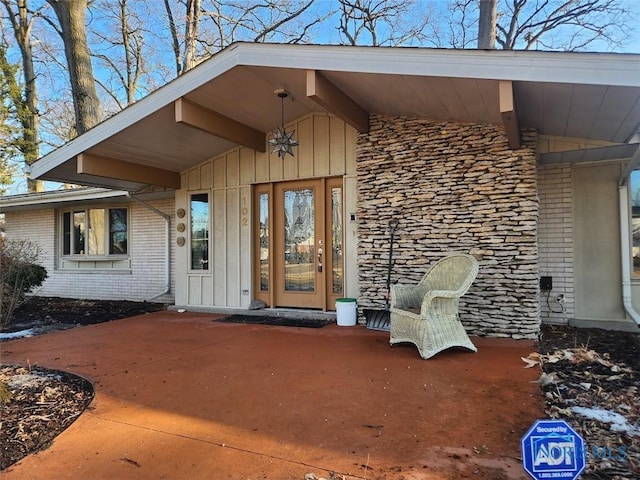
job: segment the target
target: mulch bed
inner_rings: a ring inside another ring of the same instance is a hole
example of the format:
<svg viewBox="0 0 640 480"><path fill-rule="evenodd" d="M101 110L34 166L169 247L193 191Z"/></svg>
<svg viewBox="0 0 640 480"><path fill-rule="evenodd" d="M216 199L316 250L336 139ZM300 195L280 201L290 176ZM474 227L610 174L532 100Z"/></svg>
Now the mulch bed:
<svg viewBox="0 0 640 480"><path fill-rule="evenodd" d="M45 369L37 366L25 367L10 365L0 365L0 470L5 469L28 454L47 448L58 434L71 425L92 401L94 393L93 386L87 380L69 373ZM105 322L166 309L164 304L143 302L79 300L51 297L33 297L13 312L11 323L4 333L32 329L37 335L51 331Z"/></svg>
<svg viewBox="0 0 640 480"><path fill-rule="evenodd" d="M640 401L638 389L640 382L640 334L592 329L580 329L567 327L543 326L538 352L531 355L524 361L532 367L541 368L540 384L545 396L547 417L554 419L564 419L584 438L587 457L587 467L581 478L587 480L614 479L612 480L640 479Z"/></svg>
<svg viewBox="0 0 640 480"><path fill-rule="evenodd" d="M70 328L76 326L91 325L166 309L166 304L148 302L89 300L80 300L52 297L34 297L30 298L13 312L12 320L5 332L12 332L34 327Z"/></svg>
<svg viewBox="0 0 640 480"><path fill-rule="evenodd" d="M549 418L565 419L582 435L587 447L587 468L581 478L587 480L628 480L640 478L640 404L638 388L640 384L640 334L543 325L538 350L523 360L523 367L540 369L540 384L546 399L546 413ZM79 416L93 398L93 389L86 380L61 372L54 372L43 369L3 366L0 370L0 381L8 382L9 400L1 402L0 471L28 454L48 447L55 437ZM164 309L166 305L134 302L77 301L65 299L34 298L14 314L13 331L41 324L62 328L98 323ZM593 418L584 414L592 411L610 413L602 418ZM255 318L236 319L243 322L267 323ZM32 382L11 381L26 375ZM273 324L274 318L268 317L269 323Z"/></svg>
<svg viewBox="0 0 640 480"><path fill-rule="evenodd" d="M47 448L57 435L73 423L91 402L94 395L93 387L89 381L70 373L46 369L38 367L29 368L14 366L0 366L0 470L6 468L30 453Z"/></svg>

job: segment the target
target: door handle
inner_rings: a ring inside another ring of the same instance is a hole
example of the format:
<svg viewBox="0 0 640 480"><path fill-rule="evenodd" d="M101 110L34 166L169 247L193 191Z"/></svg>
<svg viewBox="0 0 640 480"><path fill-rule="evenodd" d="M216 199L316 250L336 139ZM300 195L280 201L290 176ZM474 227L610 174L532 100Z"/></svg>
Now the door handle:
<svg viewBox="0 0 640 480"><path fill-rule="evenodd" d="M318 272L322 272L323 266L322 261L323 251L322 247L319 247L318 250L318 268L317 266ZM322 244L321 240L320 242L320 246Z"/></svg>

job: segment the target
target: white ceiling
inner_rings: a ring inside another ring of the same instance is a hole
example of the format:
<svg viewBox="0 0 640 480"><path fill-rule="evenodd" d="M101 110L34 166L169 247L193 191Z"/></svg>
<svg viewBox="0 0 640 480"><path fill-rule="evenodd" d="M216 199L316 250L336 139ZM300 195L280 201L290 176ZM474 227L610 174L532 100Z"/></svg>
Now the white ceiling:
<svg viewBox="0 0 640 480"><path fill-rule="evenodd" d="M369 113L424 117L429 119L497 124L502 123L499 106L499 80L513 80L516 108L520 127L534 127L540 134L624 143L640 128L640 56L629 55L449 50L238 44L227 49L188 73L48 155L34 166L34 175L46 179L134 191L144 188L143 184L80 174L76 172L76 155L84 152L176 172L180 172L236 146L231 142L175 122L173 101L182 97L265 133L272 131L280 124L280 100L273 91L284 87L292 96L285 101L286 122L323 109L306 96L306 71L315 69Z"/></svg>

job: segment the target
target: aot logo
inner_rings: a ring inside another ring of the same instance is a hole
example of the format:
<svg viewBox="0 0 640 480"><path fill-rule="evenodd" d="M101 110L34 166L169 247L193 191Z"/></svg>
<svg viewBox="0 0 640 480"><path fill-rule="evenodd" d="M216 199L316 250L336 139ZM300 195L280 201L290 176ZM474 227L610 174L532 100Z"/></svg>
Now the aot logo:
<svg viewBox="0 0 640 480"><path fill-rule="evenodd" d="M564 421L538 420L523 437L521 442L522 448L524 470L537 480L546 479L569 479L574 480L585 468L584 440Z"/></svg>
<svg viewBox="0 0 640 480"><path fill-rule="evenodd" d="M570 470L576 470L576 446L572 436L566 436L551 434L548 436L538 437L532 436L534 460L533 461L533 469L535 472L542 471L547 471L555 467L563 467Z"/></svg>

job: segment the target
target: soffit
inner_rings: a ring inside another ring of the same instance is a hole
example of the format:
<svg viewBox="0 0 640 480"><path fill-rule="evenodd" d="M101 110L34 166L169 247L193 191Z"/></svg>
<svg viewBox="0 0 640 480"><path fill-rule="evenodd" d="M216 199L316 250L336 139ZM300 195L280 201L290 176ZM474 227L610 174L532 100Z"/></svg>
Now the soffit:
<svg viewBox="0 0 640 480"><path fill-rule="evenodd" d="M205 69L198 68L158 91L88 132L37 164L34 172L46 179L134 191L146 187L144 181L126 181L77 173L75 154L84 153L120 160L173 172L182 172L199 163L233 148L237 144L175 121L174 100L183 98L264 133L274 130L280 123L280 100L273 92L284 87L291 95L285 102L285 123L323 109L306 96L306 71L316 64L324 77L369 113L420 117L440 121L454 121L499 124L501 120L499 101L499 81L512 77L514 98L520 127L530 127L545 135L583 138L613 142L626 142L637 130L640 123L640 84L625 86L611 80L612 85L598 85L591 77L608 81L596 67L584 74L584 84L576 80L579 75L563 71L558 62L576 58L578 66L584 70L588 64L580 55L568 56L542 55L538 52L487 52L410 50L410 62L397 59L396 74L387 49L378 50L384 61L366 68L361 63L351 70L348 65L334 61L347 49L326 47L320 50L279 46L299 56L256 59L250 58L234 63L226 56L209 60ZM244 45L239 51L255 54L262 48ZM377 53L375 49L360 49L358 58ZM334 53L332 57L303 55L307 52ZM495 58L506 69L490 69ZM528 72L526 58L537 65ZM608 63L617 60L615 56L603 56ZM563 80L554 82L543 80L544 76ZM431 60L439 62L432 69L426 62ZM202 81L197 72L212 76ZM464 69L470 57L475 63ZM588 55L587 60L601 58ZM275 45L269 51L280 51Z"/></svg>

